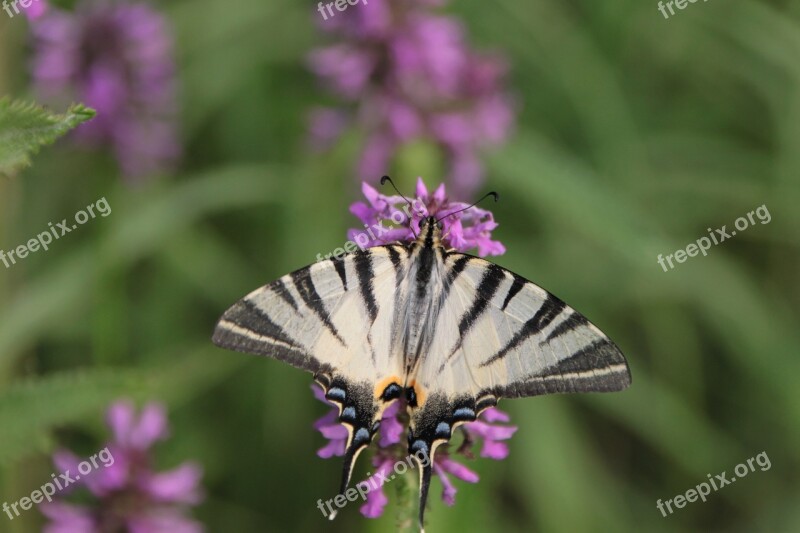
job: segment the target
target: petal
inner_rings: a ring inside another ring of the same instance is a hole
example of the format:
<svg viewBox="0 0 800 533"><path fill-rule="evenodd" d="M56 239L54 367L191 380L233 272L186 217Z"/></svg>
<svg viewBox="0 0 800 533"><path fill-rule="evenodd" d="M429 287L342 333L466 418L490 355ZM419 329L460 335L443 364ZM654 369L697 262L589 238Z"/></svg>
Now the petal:
<svg viewBox="0 0 800 533"><path fill-rule="evenodd" d="M324 426L319 429L323 436L329 439L346 439L348 436L348 430L344 425L340 423L336 423L328 426Z"/></svg>
<svg viewBox="0 0 800 533"><path fill-rule="evenodd" d="M445 472L449 473L462 480L471 483L476 483L480 480L478 474L467 467L447 457L443 457L440 459L435 459L435 461Z"/></svg>
<svg viewBox="0 0 800 533"><path fill-rule="evenodd" d="M382 199L382 195L373 187L366 182L362 182L362 193L367 199L373 207L375 209L378 211L382 210L385 206L386 202Z"/></svg>
<svg viewBox="0 0 800 533"><path fill-rule="evenodd" d="M325 397L324 389L318 384L315 382L310 385L313 394L316 399L325 403L329 403Z"/></svg>
<svg viewBox="0 0 800 533"><path fill-rule="evenodd" d="M373 460L373 464L377 467L376 473L360 483L367 484L368 490L365 504L361 506L360 511L363 516L370 518L378 518L383 512L384 507L388 503L388 499L384 493L382 484L385 476L386 480L390 477L394 463L394 459L390 457L382 457L377 454Z"/></svg>
<svg viewBox="0 0 800 533"><path fill-rule="evenodd" d="M446 474L443 468L442 469L435 461L433 469L435 474L439 477L443 487L442 499L446 505L451 506L455 504L455 495L457 490Z"/></svg>
<svg viewBox="0 0 800 533"><path fill-rule="evenodd" d="M30 7L25 10L25 15L31 20L35 20L43 16L47 12L49 7L48 3L44 0L38 0L33 3Z"/></svg>
<svg viewBox="0 0 800 533"><path fill-rule="evenodd" d="M481 457L494 459L495 460L503 460L508 456L509 452L508 446L503 442L486 439L484 440L480 454Z"/></svg>
<svg viewBox="0 0 800 533"><path fill-rule="evenodd" d="M93 470L90 474L81 479L81 482L85 481L87 487L91 492L97 496L103 497L109 493L124 487L128 484L129 480L130 464L131 460L127 451L110 443L100 453L101 457L97 469ZM106 452L108 456L106 459Z"/></svg>
<svg viewBox="0 0 800 533"><path fill-rule="evenodd" d="M373 223L377 220L377 211L363 202L358 201L352 204L349 209L350 212L361 220L365 224L369 225ZM359 230L354 231L364 231L363 228Z"/></svg>
<svg viewBox="0 0 800 533"><path fill-rule="evenodd" d="M424 202L428 197L429 194L427 189L421 176L417 178L416 190L416 194L417 198L418 198Z"/></svg>
<svg viewBox="0 0 800 533"><path fill-rule="evenodd" d="M511 438L518 428L515 426L504 426L492 425L479 421L465 423L465 429L474 436L479 436L485 439L496 440L505 440Z"/></svg>
<svg viewBox="0 0 800 533"><path fill-rule="evenodd" d="M55 452L53 456L53 461L58 471L72 478L79 474L78 466L81 461L78 457L69 450L62 449ZM81 484L83 480L79 480L74 483L64 489L64 490L68 492Z"/></svg>
<svg viewBox="0 0 800 533"><path fill-rule="evenodd" d="M139 488L148 494L154 501L165 503L175 503L196 504L200 502L202 498L199 491L202 474L201 466L189 462L181 465L175 469L155 474L150 474L142 477L138 483Z"/></svg>
<svg viewBox="0 0 800 533"><path fill-rule="evenodd" d="M137 449L142 450L149 448L154 442L164 439L168 433L167 419L165 409L162 405L155 403L151 403L146 405L140 415L138 422L131 432L129 438L131 446Z"/></svg>
<svg viewBox="0 0 800 533"><path fill-rule="evenodd" d="M366 502L361 506L359 510L362 515L368 518L376 518L381 516L385 507L388 502L388 499L384 492L382 487L378 487L377 489L371 490L366 494Z"/></svg>
<svg viewBox="0 0 800 533"><path fill-rule="evenodd" d="M100 529L97 526L90 510L84 507L67 504L56 501L41 503L38 507L44 516L52 521L43 527L43 533L99 533Z"/></svg>
<svg viewBox="0 0 800 533"><path fill-rule="evenodd" d="M510 416L506 413L495 407L492 407L487 409L481 413L480 418L489 423L502 422L507 424L510 420Z"/></svg>
<svg viewBox="0 0 800 533"><path fill-rule="evenodd" d="M107 422L113 433L115 440L123 446L129 445L129 436L133 426L134 422L135 411L132 403L126 400L122 400L111 405L107 412Z"/></svg>
<svg viewBox="0 0 800 533"><path fill-rule="evenodd" d="M322 448L320 448L317 452L318 457L325 459L335 456L343 456L345 453L346 443L345 439L338 439L336 440L332 440L326 445Z"/></svg>
<svg viewBox="0 0 800 533"><path fill-rule="evenodd" d="M400 405L400 401L394 401L384 412L381 421L379 446L384 447L388 447L394 444L401 442L405 427L398 419L398 414Z"/></svg>
<svg viewBox="0 0 800 533"><path fill-rule="evenodd" d="M441 183L437 188L433 195L433 200L438 204L444 204L446 200L445 184Z"/></svg>
<svg viewBox="0 0 800 533"><path fill-rule="evenodd" d="M316 421L315 421L313 425L314 429L321 430L321 428L334 425L338 422L338 416L339 416L337 408L334 408L322 417Z"/></svg>

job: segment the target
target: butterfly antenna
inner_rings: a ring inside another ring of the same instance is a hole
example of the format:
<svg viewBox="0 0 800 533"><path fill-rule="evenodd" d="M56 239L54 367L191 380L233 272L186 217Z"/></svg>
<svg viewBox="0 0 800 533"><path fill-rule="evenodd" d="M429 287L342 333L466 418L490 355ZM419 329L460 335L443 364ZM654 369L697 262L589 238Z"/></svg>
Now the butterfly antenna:
<svg viewBox="0 0 800 533"><path fill-rule="evenodd" d="M491 195L496 203L499 199L499 194L494 191L490 191L478 200L472 204L468 206L453 212L447 214L440 218L435 221L438 222L450 216L472 208L474 207L488 197Z"/></svg>
<svg viewBox="0 0 800 533"><path fill-rule="evenodd" d="M381 185L385 185L386 182L389 182L394 189L409 205L409 206L413 208L412 204L398 189L391 178L387 175L384 175L381 179L380 181Z"/></svg>
<svg viewBox="0 0 800 533"><path fill-rule="evenodd" d="M398 189L391 178L387 175L384 175L379 182L383 185L388 181L397 193L399 195L407 202L409 206L411 211L413 211L414 207L411 201L402 194ZM413 228L411 223L412 221L410 218L409 223L409 228L414 236L415 240L417 237L417 235Z"/></svg>

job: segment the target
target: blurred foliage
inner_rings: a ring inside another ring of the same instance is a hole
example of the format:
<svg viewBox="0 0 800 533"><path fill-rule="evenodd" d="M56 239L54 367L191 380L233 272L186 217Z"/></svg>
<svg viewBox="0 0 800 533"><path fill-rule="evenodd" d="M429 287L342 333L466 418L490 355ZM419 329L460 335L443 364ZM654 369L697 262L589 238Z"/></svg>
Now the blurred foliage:
<svg viewBox="0 0 800 533"><path fill-rule="evenodd" d="M631 363L633 386L614 395L558 396L503 402L519 426L506 461L475 460L481 483L460 485L454 508L444 507L433 484L428 531L797 531L800 527L800 401L798 245L800 241L800 3L774 0L695 3L665 21L654 1L458 0L446 9L463 17L475 42L508 53L520 110L518 131L510 144L489 156L489 188L501 192L502 201L491 207L501 225L495 234L509 249L497 262L539 283L587 315L620 345ZM327 99L304 67L305 53L321 39L314 3L242 0L235 5L208 0L160 2L176 29L185 156L181 172L134 186L123 183L106 155L84 152L63 141L39 154L35 165L15 179L0 179L0 249L10 249L102 196L114 211L0 273L0 501L16 501L46 480L54 469L47 454L58 442L94 452L104 435L101 420L106 401L118 395L160 399L170 406L174 437L159 448L166 467L191 457L204 464L208 497L197 513L211 531L381 531L395 527L394 502L380 520L368 521L351 504L330 524L317 512L316 501L334 496L341 464L314 456L323 439L310 426L326 409L309 394L309 376L277 362L215 349L208 339L219 313L243 294L340 246L355 220L346 209L359 193L351 172L360 137L353 131L330 153L311 155L305 141L305 112ZM28 49L25 20L0 18L0 91L26 98ZM773 465L663 518L656 505L763 451ZM773 217L665 273L655 261L764 204ZM407 191L418 174L434 184L436 160L424 146L412 146L390 172ZM0 528L14 532L38 531L42 520L32 511ZM370 469L363 457L358 472Z"/></svg>

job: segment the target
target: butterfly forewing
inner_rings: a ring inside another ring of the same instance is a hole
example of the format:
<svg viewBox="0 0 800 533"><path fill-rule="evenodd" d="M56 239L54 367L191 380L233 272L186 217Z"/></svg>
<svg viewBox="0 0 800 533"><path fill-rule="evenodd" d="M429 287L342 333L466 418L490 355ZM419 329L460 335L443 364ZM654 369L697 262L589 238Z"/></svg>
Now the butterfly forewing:
<svg viewBox="0 0 800 533"><path fill-rule="evenodd" d="M471 394L475 396L516 397L559 392L604 392L624 389L630 382L630 375L624 357L614 343L583 316L540 287L509 271L482 259L461 254L449 254L444 261L448 272L467 257L466 266L460 271L438 317L436 350L423 360L416 378L423 386L453 396Z"/></svg>
<svg viewBox="0 0 800 533"><path fill-rule="evenodd" d="M312 373L325 390L327 399L337 404L340 410L340 420L349 431L342 491L349 480L350 469L358 454L371 440L378 427L376 423L389 402L400 396L402 382L402 359L393 351L391 334L398 295L398 282L404 279L402 270L407 264L407 253L403 246L386 246L360 251L340 259L322 261L288 275L252 292L229 309L218 322L213 339L217 345L234 350L270 356ZM381 397L387 386L392 394ZM399 381L394 388L388 386Z"/></svg>

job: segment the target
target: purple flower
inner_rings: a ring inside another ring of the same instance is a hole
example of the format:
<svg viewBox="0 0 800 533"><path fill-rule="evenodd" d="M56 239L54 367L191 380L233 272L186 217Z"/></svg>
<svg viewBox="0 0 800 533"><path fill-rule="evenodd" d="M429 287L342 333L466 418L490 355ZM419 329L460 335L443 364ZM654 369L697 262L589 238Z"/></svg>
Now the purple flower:
<svg viewBox="0 0 800 533"><path fill-rule="evenodd" d="M450 478L452 476L469 483L476 483L480 480L478 474L454 459L457 455L473 459L472 448L477 440L483 441L480 456L502 461L508 454L507 445L503 441L509 439L517 429L514 425L497 425L496 422L508 423L510 419L508 415L496 408L489 408L482 413L478 420L463 425L464 440L457 450L439 449L434 459L433 472L440 480L443 486L442 498L446 505L451 506L455 503L456 488ZM371 461L376 470L374 474L365 480L369 488L366 497L366 501L359 510L365 517L374 518L381 516L388 500L380 480L391 478L395 464L406 457L407 451L400 443L404 427L400 418L406 406L405 400L396 400L386 408L383 414L379 431L378 447ZM329 412L314 425L330 441L321 451L333 446L341 452L334 455L344 455L347 432L343 425L338 422L338 409L334 408L332 421ZM321 387L313 383L312 387L315 398L327 404L332 405L325 397ZM340 426L344 431L343 435L332 435L322 429L334 426ZM331 456L318 453L322 457L327 458Z"/></svg>
<svg viewBox="0 0 800 533"><path fill-rule="evenodd" d="M507 65L498 55L478 54L470 48L463 25L455 18L432 13L431 8L444 4L442 0L371 0L368 4L355 6L319 21L321 28L338 38L338 42L313 51L309 56L309 67L332 92L349 105L356 124L366 132L367 138L358 167L360 179L372 178L386 173L397 151L406 143L422 140L431 141L441 150L448 167L448 183L462 193L471 193L481 184L483 171L479 156L484 147L502 143L514 125L514 104L504 89Z"/></svg>
<svg viewBox="0 0 800 533"><path fill-rule="evenodd" d="M49 4L44 0L34 0L32 4L27 8L22 11L29 20L34 20L40 17L47 12L49 8Z"/></svg>
<svg viewBox="0 0 800 533"><path fill-rule="evenodd" d="M331 406L331 410L324 416L315 422L314 428L321 432L324 437L329 440L328 444L317 451L317 455L322 458L329 458L333 456L343 456L345 452L346 442L348 435L347 429L338 421L339 413L337 407L325 398L323 389L314 382L311 386L315 398Z"/></svg>
<svg viewBox="0 0 800 533"><path fill-rule="evenodd" d="M366 503L359 508L362 515L368 518L376 518L382 515L384 507L388 502L388 498L384 492L381 480L391 476L395 459L387 454L376 453L373 459L373 464L376 468L376 473L365 480L368 486L373 487L377 487L367 492Z"/></svg>
<svg viewBox="0 0 800 533"><path fill-rule="evenodd" d="M99 461L97 468L82 476L61 494L67 495L74 489L86 489L94 498L89 505L68 503L59 496L53 501L39 505L42 512L50 521L44 528L44 533L108 533L122 531L130 533L198 533L204 530L201 525L187 516L188 508L202 501L200 482L202 471L198 465L188 462L166 472L154 472L151 466L150 448L157 442L165 439L169 433L164 408L156 404L147 404L138 416L132 404L122 401L114 404L108 410L107 419L113 438L98 455ZM79 471L80 458L68 450L59 450L54 455L54 463L60 472L73 474Z"/></svg>
<svg viewBox="0 0 800 533"><path fill-rule="evenodd" d="M364 223L364 228L353 228L348 231L348 238L362 248L398 241L412 241L419 232L421 220L431 215L442 219L443 227L443 241L446 247L464 252L477 247L479 256L500 255L506 251L501 242L491 240L491 233L498 225L495 221L491 212L474 206L466 209L470 205L465 203L450 201L447 196L444 184L440 184L433 193L429 193L421 177L417 180L416 195L411 206L400 196L385 196L366 183L362 183L362 191L368 203L359 201L352 204L349 210ZM385 223L393 226L382 233L376 226Z"/></svg>
<svg viewBox="0 0 800 533"><path fill-rule="evenodd" d="M96 118L75 131L77 138L86 145L110 147L125 175L131 178L141 178L170 168L179 156L180 149L176 129L176 102L171 30L163 17L146 4L122 1L110 3L85 0L78 5L73 13L51 7L31 20L35 52L31 67L36 91L43 100L55 104L73 101L81 101L97 110Z"/></svg>

